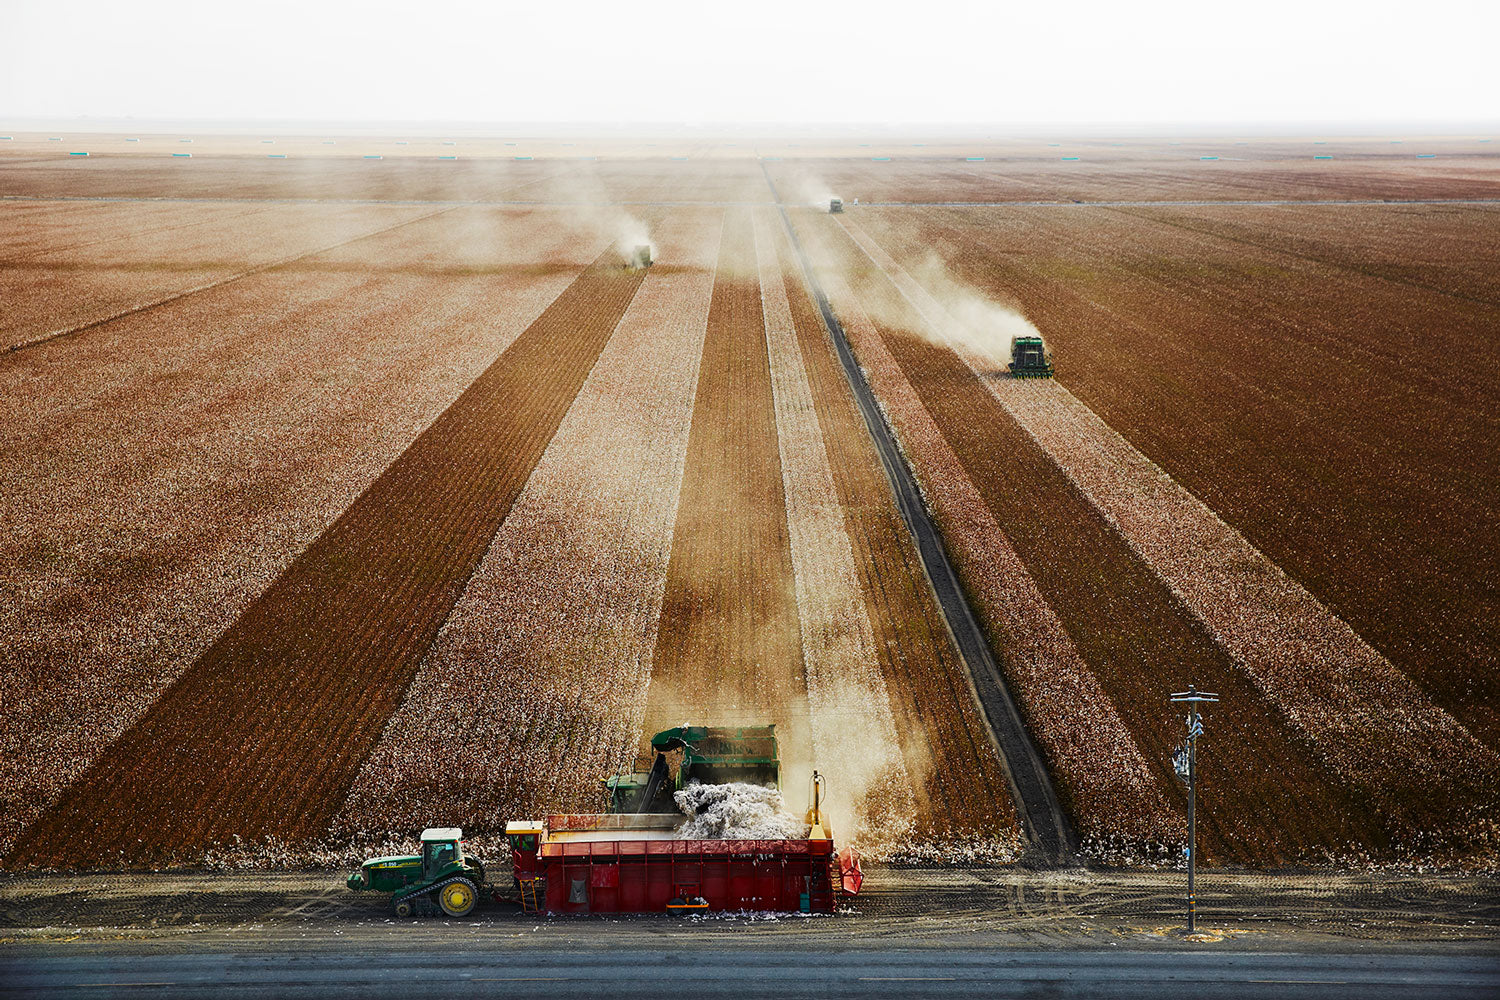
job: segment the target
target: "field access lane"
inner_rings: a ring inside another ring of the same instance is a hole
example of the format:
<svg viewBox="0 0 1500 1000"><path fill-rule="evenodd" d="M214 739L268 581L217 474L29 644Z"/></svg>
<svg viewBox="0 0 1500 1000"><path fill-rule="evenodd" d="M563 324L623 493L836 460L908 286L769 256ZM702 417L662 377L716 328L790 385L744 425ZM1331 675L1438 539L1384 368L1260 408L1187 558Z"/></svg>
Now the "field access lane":
<svg viewBox="0 0 1500 1000"><path fill-rule="evenodd" d="M997 859L1013 858L1018 846L1017 817L1003 766L979 709L963 661L947 629L864 422L809 291L779 213L756 218L781 446L811 688L824 670L853 679L858 691L839 700L814 691L814 702L832 701L828 722L859 720L859 700L881 699L862 709L872 715L889 711L911 789L882 786L873 772L882 754L864 752L884 734L873 717L856 740L848 725L830 725L830 748L846 758L829 766L843 784L858 774L868 790L866 816L880 825L866 833L868 843L905 838L899 849L911 853L961 841L965 850ZM814 707L815 741L826 709ZM798 532L809 538L808 551L799 551ZM962 771L965 781L949 780Z"/></svg>
<svg viewBox="0 0 1500 1000"><path fill-rule="evenodd" d="M916 787L924 782L931 762L910 757L899 733L888 686L877 657L874 627L858 581L848 528L833 479L824 433L817 416L772 235L780 233L779 216L757 211L754 221L756 252L783 483L812 729L813 766L823 773L838 775L828 794L829 811L842 836L856 835L865 850L904 846L915 831Z"/></svg>
<svg viewBox="0 0 1500 1000"><path fill-rule="evenodd" d="M323 834L425 653L640 285L643 273L621 269L616 252L606 251L376 480L48 811L22 833L6 864L108 865L196 853L236 835L252 843L273 837L291 841Z"/></svg>

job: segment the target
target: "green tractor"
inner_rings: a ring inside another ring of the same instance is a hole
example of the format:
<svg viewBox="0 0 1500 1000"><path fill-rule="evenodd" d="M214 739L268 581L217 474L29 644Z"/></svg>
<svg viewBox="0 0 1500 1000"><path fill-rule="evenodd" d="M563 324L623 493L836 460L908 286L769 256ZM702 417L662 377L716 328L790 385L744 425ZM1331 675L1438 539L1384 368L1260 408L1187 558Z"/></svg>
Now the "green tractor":
<svg viewBox="0 0 1500 1000"><path fill-rule="evenodd" d="M349 876L346 883L351 890L391 892L392 910L397 917L442 913L452 917L465 917L477 907L481 892L493 892L486 882L484 865L476 858L465 856L461 830L457 828L428 828L421 834L422 854L381 857L366 861L357 872Z"/></svg>
<svg viewBox="0 0 1500 1000"><path fill-rule="evenodd" d="M683 726L657 733L650 741L656 759L650 771L615 775L602 781L610 797L608 811L612 813L668 813L678 811L672 794L695 780L704 784L740 782L780 787L779 757L774 725L733 727ZM679 749L684 752L675 781L671 777L666 753Z"/></svg>

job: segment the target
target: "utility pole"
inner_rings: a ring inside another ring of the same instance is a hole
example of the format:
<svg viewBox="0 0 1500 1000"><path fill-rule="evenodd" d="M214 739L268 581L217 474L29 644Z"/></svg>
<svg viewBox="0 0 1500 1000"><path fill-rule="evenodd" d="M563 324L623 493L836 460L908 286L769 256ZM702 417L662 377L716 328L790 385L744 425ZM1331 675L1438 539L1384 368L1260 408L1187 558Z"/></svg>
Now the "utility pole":
<svg viewBox="0 0 1500 1000"><path fill-rule="evenodd" d="M1197 691L1192 684L1188 690L1171 694L1170 701L1189 703L1189 709L1186 718L1187 733L1185 745L1174 754L1174 770L1187 784L1189 793L1188 810L1188 933L1193 933L1196 929L1196 741L1204 732L1198 708L1199 703L1218 702L1218 694Z"/></svg>

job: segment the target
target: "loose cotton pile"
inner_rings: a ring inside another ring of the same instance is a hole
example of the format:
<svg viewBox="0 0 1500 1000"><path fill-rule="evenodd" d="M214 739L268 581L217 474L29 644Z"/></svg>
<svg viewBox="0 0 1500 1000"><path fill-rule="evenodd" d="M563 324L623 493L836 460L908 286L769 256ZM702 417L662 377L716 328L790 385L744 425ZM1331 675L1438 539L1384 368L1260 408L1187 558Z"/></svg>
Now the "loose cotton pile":
<svg viewBox="0 0 1500 1000"><path fill-rule="evenodd" d="M678 807L689 818L678 830L679 838L689 840L741 839L762 840L799 839L806 837L810 828L788 812L781 793L773 787L742 783L704 785L695 782L673 795Z"/></svg>

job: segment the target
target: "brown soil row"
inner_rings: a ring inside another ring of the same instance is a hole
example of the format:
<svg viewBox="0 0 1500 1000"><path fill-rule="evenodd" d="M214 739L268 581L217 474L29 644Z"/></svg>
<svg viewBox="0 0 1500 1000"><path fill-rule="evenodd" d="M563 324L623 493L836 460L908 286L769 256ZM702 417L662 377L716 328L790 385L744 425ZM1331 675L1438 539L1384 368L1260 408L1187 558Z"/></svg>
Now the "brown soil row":
<svg viewBox="0 0 1500 1000"><path fill-rule="evenodd" d="M1058 352L1061 380L1103 418L1319 598L1489 745L1500 746L1500 548L1493 456L1500 447L1500 361L1492 348L1500 320L1492 279L1475 270L1487 257L1475 238L1495 214L1486 209L1425 209L1173 210L1005 212L870 213L861 220L894 253L937 249L963 281L1020 304ZM1420 239L1420 252L1399 257L1400 231Z"/></svg>
<svg viewBox="0 0 1500 1000"><path fill-rule="evenodd" d="M641 273L621 270L608 250L290 567L18 841L7 865L94 865L140 863L200 851L233 838L295 840L323 834L424 655L641 282Z"/></svg>
<svg viewBox="0 0 1500 1000"><path fill-rule="evenodd" d="M403 838L433 822L461 826L470 837L501 836L507 821L559 812L595 812L602 808L600 777L632 767L636 757L694 403L694 392L714 280L723 211L677 209L650 233L659 255L429 651L400 709L386 727L334 824L334 836ZM432 768L435 752L446 766Z"/></svg>
<svg viewBox="0 0 1500 1000"><path fill-rule="evenodd" d="M1095 671L1159 778L1181 806L1181 790L1170 772L1169 756L1183 732L1165 697L1191 682L1223 695L1223 703L1207 720L1214 738L1204 746L1200 835L1206 856L1267 863L1350 843L1381 845L1388 839L1379 820L1359 798L1309 762L1307 750L1294 739L1284 721L1100 515L979 382L957 355L912 333L921 326L890 283L828 219L808 215L802 221L824 259L836 261L900 365L1089 666ZM1002 665L1005 661L1005 638L980 608ZM1266 823L1266 816L1295 814L1296 822ZM1023 691L1018 692L1028 719L1036 716ZM1068 795L1069 774L1058 768L1062 793ZM1215 753L1216 746L1239 748L1233 753ZM963 577L977 570L959 565Z"/></svg>
<svg viewBox="0 0 1500 1000"><path fill-rule="evenodd" d="M871 623L880 671L884 678L908 774L922 777L915 791L918 807L916 839L1003 835L1017 825L1008 785L969 681L926 580L920 558L894 504L888 482L827 333L814 306L778 219L777 250L806 371Z"/></svg>
<svg viewBox="0 0 1500 1000"><path fill-rule="evenodd" d="M645 716L645 735L680 724L777 724L786 760L811 760L807 691L781 466L751 218L747 210L727 214L700 367L690 435Z"/></svg>
<svg viewBox="0 0 1500 1000"><path fill-rule="evenodd" d="M1500 306L1500 267L1496 266L1495 232L1500 225L1500 205L1394 205L1390 206L1360 206L1352 210L1315 206L1157 208L1127 209L1129 213L1219 238L1228 244L1247 243L1259 262L1266 250L1421 289Z"/></svg>

